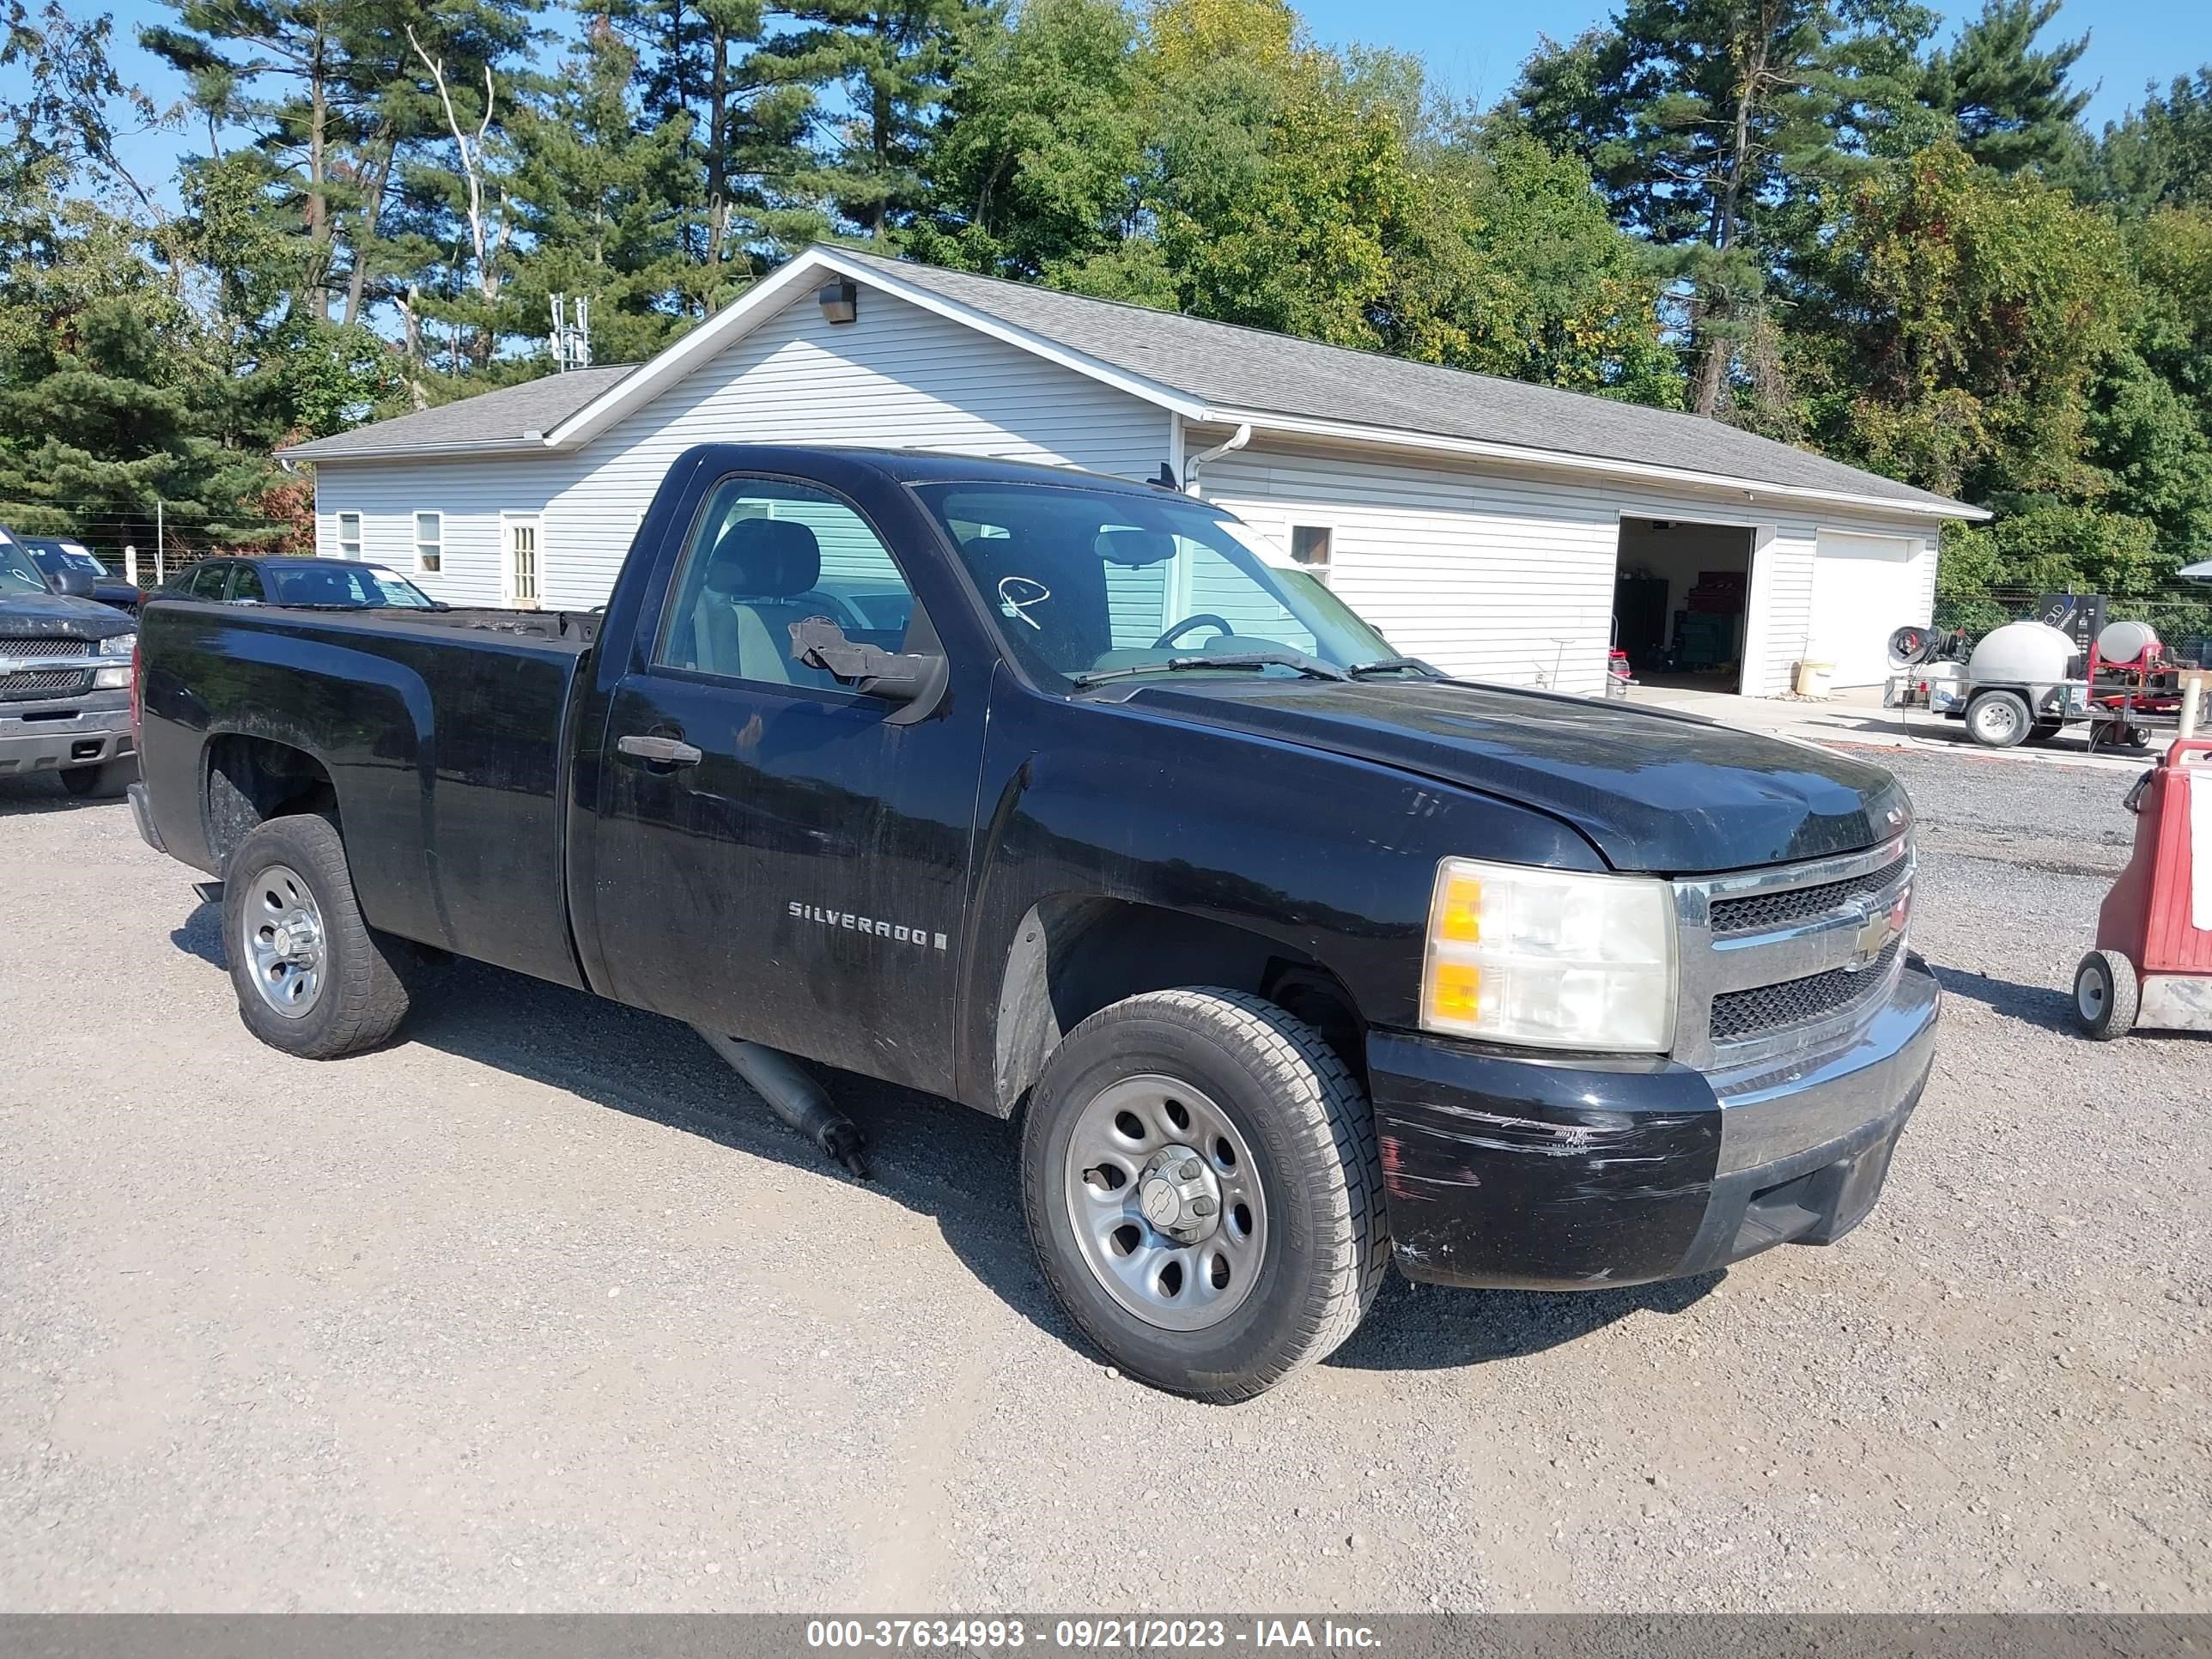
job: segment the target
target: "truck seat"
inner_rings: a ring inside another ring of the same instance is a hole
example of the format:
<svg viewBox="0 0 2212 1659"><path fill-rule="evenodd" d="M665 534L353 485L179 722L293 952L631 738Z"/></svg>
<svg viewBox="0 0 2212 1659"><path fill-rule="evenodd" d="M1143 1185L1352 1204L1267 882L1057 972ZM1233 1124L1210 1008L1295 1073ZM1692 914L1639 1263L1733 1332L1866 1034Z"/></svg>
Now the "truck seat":
<svg viewBox="0 0 2212 1659"><path fill-rule="evenodd" d="M836 684L831 676L792 659L790 626L822 612L821 605L803 600L820 579L819 543L810 527L791 520L754 516L737 519L725 528L710 555L691 618L693 665L702 670L760 682L829 689Z"/></svg>

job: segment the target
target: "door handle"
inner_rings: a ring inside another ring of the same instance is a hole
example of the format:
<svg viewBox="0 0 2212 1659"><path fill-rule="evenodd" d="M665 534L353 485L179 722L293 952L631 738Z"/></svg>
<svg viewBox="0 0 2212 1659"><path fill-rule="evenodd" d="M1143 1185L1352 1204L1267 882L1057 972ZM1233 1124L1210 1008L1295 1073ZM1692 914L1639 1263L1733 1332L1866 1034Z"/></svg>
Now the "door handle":
<svg viewBox="0 0 2212 1659"><path fill-rule="evenodd" d="M699 748L677 738L654 735L624 735L617 740L617 748L621 752L655 763L683 766L696 764L704 757Z"/></svg>

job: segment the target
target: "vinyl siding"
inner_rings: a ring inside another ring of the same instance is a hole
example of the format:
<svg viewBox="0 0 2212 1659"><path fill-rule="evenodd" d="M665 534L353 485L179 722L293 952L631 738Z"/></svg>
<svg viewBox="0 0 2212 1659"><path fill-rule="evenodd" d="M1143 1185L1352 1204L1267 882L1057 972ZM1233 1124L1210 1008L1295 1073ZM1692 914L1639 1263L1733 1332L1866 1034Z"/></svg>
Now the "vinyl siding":
<svg viewBox="0 0 2212 1659"><path fill-rule="evenodd" d="M800 298L574 454L324 463L317 476L319 550L335 556L337 512L363 513L364 555L413 571L412 513L436 508L447 515L443 573L418 579L427 592L455 605L500 604L501 512L542 512L541 590L545 606L589 607L604 602L653 493L677 454L701 441L806 442L902 447L1079 467L1129 477L1150 477L1171 453L1168 412L866 288L854 324L825 325L811 295Z"/></svg>
<svg viewBox="0 0 2212 1659"><path fill-rule="evenodd" d="M1460 675L1594 695L1602 690L1622 515L1749 525L1755 530L1753 579L1747 624L1745 690L1758 696L1784 692L1808 639L1816 543L1820 527L1896 536L1899 522L1839 514L1761 516L1762 506L1637 486L1568 483L1474 465L1436 465L1255 444L1212 461L1201 476L1202 492L1287 548L1296 523L1331 527L1331 587L1401 649ZM1933 594L1933 556L1925 552L1927 591ZM1885 630L1926 615L1882 623Z"/></svg>

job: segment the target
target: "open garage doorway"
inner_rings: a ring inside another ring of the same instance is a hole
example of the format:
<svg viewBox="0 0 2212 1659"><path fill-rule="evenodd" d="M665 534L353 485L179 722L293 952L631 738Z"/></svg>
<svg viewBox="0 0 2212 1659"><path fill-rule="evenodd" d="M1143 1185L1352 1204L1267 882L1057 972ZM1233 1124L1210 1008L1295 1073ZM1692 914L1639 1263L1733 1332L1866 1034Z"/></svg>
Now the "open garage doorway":
<svg viewBox="0 0 2212 1659"><path fill-rule="evenodd" d="M1663 687L1734 693L1742 690L1754 541L1752 527L1686 520L1623 516L1620 522L1614 601L1615 647L1627 653L1631 671L1640 683Z"/></svg>

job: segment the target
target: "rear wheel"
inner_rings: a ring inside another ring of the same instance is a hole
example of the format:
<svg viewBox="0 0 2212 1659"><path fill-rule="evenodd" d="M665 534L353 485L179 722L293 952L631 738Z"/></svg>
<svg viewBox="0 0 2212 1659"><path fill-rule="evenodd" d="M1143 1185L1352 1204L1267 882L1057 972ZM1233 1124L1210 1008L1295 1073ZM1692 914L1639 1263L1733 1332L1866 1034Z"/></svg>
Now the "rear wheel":
<svg viewBox="0 0 2212 1659"><path fill-rule="evenodd" d="M1992 690L1977 694L1966 709L1966 723L1970 735L1980 745L1994 748L2015 746L2027 736L2033 723L2027 702L2014 692Z"/></svg>
<svg viewBox="0 0 2212 1659"><path fill-rule="evenodd" d="M2140 981L2131 961L2118 951L2100 949L2086 955L2078 967L2075 984L2075 1011L2086 1033L2095 1039L2106 1040L2125 1036L2132 1030L2140 1010Z"/></svg>
<svg viewBox="0 0 2212 1659"><path fill-rule="evenodd" d="M289 1054L313 1059L337 1059L376 1047L392 1036L407 1012L408 996L397 966L404 945L368 928L358 908L339 831L322 817L299 815L275 818L256 828L232 854L225 871L222 914L225 945L242 1020L260 1041Z"/></svg>
<svg viewBox="0 0 2212 1659"><path fill-rule="evenodd" d="M1381 1175L1370 1109L1357 1081L1315 1029L1258 997L1224 990L1184 989L1133 996L1084 1020L1054 1053L1031 1097L1022 1148L1024 1212L1044 1277L1072 1320L1126 1372L1154 1386L1221 1403L1249 1398L1341 1345L1372 1303L1387 1261Z"/></svg>

